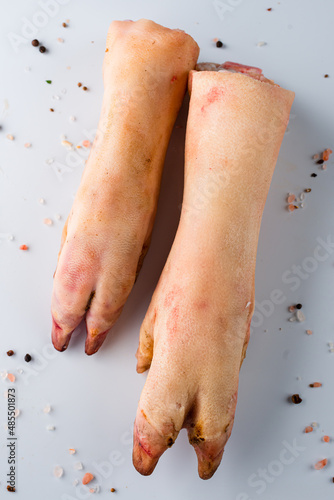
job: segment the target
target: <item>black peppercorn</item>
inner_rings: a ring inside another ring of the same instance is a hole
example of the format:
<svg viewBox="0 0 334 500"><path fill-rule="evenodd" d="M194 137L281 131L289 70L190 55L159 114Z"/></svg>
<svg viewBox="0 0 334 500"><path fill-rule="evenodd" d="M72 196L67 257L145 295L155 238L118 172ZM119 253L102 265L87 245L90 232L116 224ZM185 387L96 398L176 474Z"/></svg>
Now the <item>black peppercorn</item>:
<svg viewBox="0 0 334 500"><path fill-rule="evenodd" d="M299 395L300 394L295 394L291 396L292 403L296 404L300 404L302 401L302 400Z"/></svg>
<svg viewBox="0 0 334 500"><path fill-rule="evenodd" d="M30 362L32 358L30 354L26 354L24 358L24 359L26 362Z"/></svg>

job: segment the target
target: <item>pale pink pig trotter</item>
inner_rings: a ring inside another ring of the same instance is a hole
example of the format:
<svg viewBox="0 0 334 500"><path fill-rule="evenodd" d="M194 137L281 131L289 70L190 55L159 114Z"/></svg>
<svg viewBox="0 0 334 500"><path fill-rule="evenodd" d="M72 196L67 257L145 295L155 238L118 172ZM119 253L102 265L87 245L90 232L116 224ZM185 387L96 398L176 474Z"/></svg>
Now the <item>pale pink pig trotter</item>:
<svg viewBox="0 0 334 500"><path fill-rule="evenodd" d="M231 434L236 406L240 365L245 357L254 305L254 281L257 245L262 215L270 183L288 120L294 94L279 87L263 76L261 70L228 63L222 66L211 64L198 66L206 71L191 71L189 79L189 88L191 95L186 137L184 201L179 226L171 251L141 328L139 346L137 353L137 372L143 372L150 368L140 400L134 427L133 463L141 474L151 474L162 453L173 444L181 428L187 428L190 443L194 446L198 459L198 473L205 480L213 475L220 463L226 442Z"/></svg>
<svg viewBox="0 0 334 500"><path fill-rule="evenodd" d="M52 300L52 315L53 319L52 340L55 348L61 351L66 349L73 331L85 315L87 328L86 353L91 354L97 351L120 314L133 285L148 248L156 210L162 169L170 134L185 93L189 71L195 67L199 50L197 45L190 36L179 30L171 30L146 20L135 21L113 22L109 29L103 66L104 94L98 130L72 209L64 228L55 276Z"/></svg>

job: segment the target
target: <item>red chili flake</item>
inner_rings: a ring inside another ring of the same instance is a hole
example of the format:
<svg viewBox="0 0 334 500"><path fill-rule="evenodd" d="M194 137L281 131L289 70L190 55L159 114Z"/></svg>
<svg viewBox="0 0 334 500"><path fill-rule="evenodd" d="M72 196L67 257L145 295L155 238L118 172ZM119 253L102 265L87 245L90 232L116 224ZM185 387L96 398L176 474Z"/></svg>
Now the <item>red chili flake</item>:
<svg viewBox="0 0 334 500"><path fill-rule="evenodd" d="M310 193L311 192L311 188L307 188L304 190L306 193Z"/></svg>
<svg viewBox="0 0 334 500"><path fill-rule="evenodd" d="M291 306L290 305L288 309L289 311L290 312L294 312L295 311L295 307L296 306L292 305Z"/></svg>
<svg viewBox="0 0 334 500"><path fill-rule="evenodd" d="M29 247L26 245L24 244L19 247L20 250L24 250L24 251L28 250Z"/></svg>
<svg viewBox="0 0 334 500"><path fill-rule="evenodd" d="M327 459L325 459L318 461L314 466L314 467L316 470L320 470L324 468L327 465L328 461Z"/></svg>
<svg viewBox="0 0 334 500"><path fill-rule="evenodd" d="M309 384L309 387L315 388L322 387L322 383L318 382L314 382L314 383Z"/></svg>
<svg viewBox="0 0 334 500"><path fill-rule="evenodd" d="M305 426L304 432L307 433L313 432L313 427L311 426L307 426L306 428Z"/></svg>
<svg viewBox="0 0 334 500"><path fill-rule="evenodd" d="M330 441L330 437L328 435L324 435L326 436L323 436L323 441L327 443L331 442Z"/></svg>
<svg viewBox="0 0 334 500"><path fill-rule="evenodd" d="M272 11L272 8L268 8L267 11L270 11L268 12Z"/></svg>

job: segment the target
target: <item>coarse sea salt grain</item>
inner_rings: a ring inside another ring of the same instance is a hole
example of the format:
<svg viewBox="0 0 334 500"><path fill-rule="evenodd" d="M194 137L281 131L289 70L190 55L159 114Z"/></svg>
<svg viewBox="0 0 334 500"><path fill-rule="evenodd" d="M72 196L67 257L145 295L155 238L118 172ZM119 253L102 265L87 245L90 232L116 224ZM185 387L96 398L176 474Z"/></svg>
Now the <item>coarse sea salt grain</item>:
<svg viewBox="0 0 334 500"><path fill-rule="evenodd" d="M57 478L61 478L63 475L64 471L62 467L60 466L55 466L53 472L54 476Z"/></svg>
<svg viewBox="0 0 334 500"><path fill-rule="evenodd" d="M9 241L13 241L14 240L14 236L10 234L8 237Z"/></svg>
<svg viewBox="0 0 334 500"><path fill-rule="evenodd" d="M77 479L76 478L73 482L73 486L77 486L79 484L79 480Z"/></svg>
<svg viewBox="0 0 334 500"><path fill-rule="evenodd" d="M52 408L48 403L43 409L43 411L44 413L49 414L51 412Z"/></svg>
<svg viewBox="0 0 334 500"><path fill-rule="evenodd" d="M39 201L40 204L45 204L45 199L44 198L40 198Z"/></svg>
<svg viewBox="0 0 334 500"><path fill-rule="evenodd" d="M69 117L69 121L72 122L76 121L76 120L75 116L70 115L72 116Z"/></svg>
<svg viewBox="0 0 334 500"><path fill-rule="evenodd" d="M51 165L54 161L54 159L52 158L48 158L50 159L46 159L45 162L46 164Z"/></svg>
<svg viewBox="0 0 334 500"><path fill-rule="evenodd" d="M15 418L17 418L20 414L20 410L18 409L16 409L14 413Z"/></svg>
<svg viewBox="0 0 334 500"><path fill-rule="evenodd" d="M49 218L45 218L43 221L44 224L49 226L53 225L53 221Z"/></svg>
<svg viewBox="0 0 334 500"><path fill-rule="evenodd" d="M304 314L301 310L297 310L296 316L298 321L301 322L305 321L305 319L306 319Z"/></svg>
<svg viewBox="0 0 334 500"><path fill-rule="evenodd" d="M70 448L69 451L70 454L73 455L76 453L76 450L72 448Z"/></svg>
<svg viewBox="0 0 334 500"><path fill-rule="evenodd" d="M75 470L82 470L83 468L83 464L80 462L76 462L73 467L74 467Z"/></svg>
<svg viewBox="0 0 334 500"><path fill-rule="evenodd" d="M49 425L45 428L49 431L54 431L55 430L55 426L51 425Z"/></svg>
<svg viewBox="0 0 334 500"><path fill-rule="evenodd" d="M18 368L17 371L20 375L21 374L25 372L24 371L22 368Z"/></svg>
<svg viewBox="0 0 334 500"><path fill-rule="evenodd" d="M61 215L59 214L55 214L55 219L57 220L61 220Z"/></svg>
<svg viewBox="0 0 334 500"><path fill-rule="evenodd" d="M262 47L267 45L267 42L263 41L259 41L257 44L257 47Z"/></svg>
<svg viewBox="0 0 334 500"><path fill-rule="evenodd" d="M5 380L7 378L8 372L6 371L2 371L1 373L0 371L0 375L3 380Z"/></svg>
<svg viewBox="0 0 334 500"><path fill-rule="evenodd" d="M293 316L289 318L289 322L293 322L296 321L296 317L294 316Z"/></svg>

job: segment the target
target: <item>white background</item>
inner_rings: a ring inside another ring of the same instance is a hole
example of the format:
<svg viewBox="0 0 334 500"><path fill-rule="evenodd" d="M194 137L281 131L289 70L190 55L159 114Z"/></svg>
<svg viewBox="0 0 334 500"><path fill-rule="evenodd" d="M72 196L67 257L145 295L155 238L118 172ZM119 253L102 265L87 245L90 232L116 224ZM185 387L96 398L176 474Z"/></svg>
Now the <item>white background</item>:
<svg viewBox="0 0 334 500"><path fill-rule="evenodd" d="M333 130L334 103L333 30L334 3L330 0L226 0L219 16L211 0L67 1L31 36L24 31L27 21L42 22L38 1L19 0L2 3L0 58L0 116L1 286L1 308L0 369L15 373L20 415L17 420L18 443L17 498L26 500L87 498L91 495L71 483L88 471L98 473L98 465L105 461L98 498L110 498L110 487L117 488L117 498L136 499L290 500L334 497L334 423L333 419L334 355L329 352L327 343L334 340L334 254L322 250L323 262L312 261L318 238L334 238L333 159L325 172L313 164L312 155L334 145ZM82 174L83 162L57 177L54 166L66 163L67 151L60 145L62 133L76 145L97 127L102 95L101 67L108 24L114 19L138 19L144 16L171 28L181 28L193 36L201 48L200 61L236 61L261 67L266 75L296 93L289 129L284 140L264 213L257 260L256 295L258 304L270 298L271 291L278 288L284 296L283 303L275 306L266 319L259 311L247 355L241 371L239 398L234 429L219 470L209 482L198 479L196 457L183 430L173 448L165 453L151 477L141 477L133 468L131 458L131 433L137 405L146 375L135 374L135 356L139 328L170 247L177 226L182 195L183 151L187 106L182 109L168 151L152 244L139 278L116 327L99 353L91 357L84 355L84 331L75 335L66 353L55 353L50 347L50 297L61 231ZM0 495L6 497L7 452L6 447L6 399L0 396ZM287 213L285 200L288 192L299 193L311 186L303 210ZM303 323L289 323L288 305L301 302L307 320ZM281 449L295 441L300 449L289 465L280 465ZM318 267L305 273L298 286L281 278L291 278L294 265ZM29 42L36 36L50 51L42 55ZM288 395L299 392L304 402L297 406L287 403ZM330 462L324 470L314 471L314 463L326 457ZM60 480L53 477L52 470L58 463L66 471ZM319 427L311 434L302 433L305 426L317 421ZM263 483L256 483L259 469L270 470ZM84 465L83 473L73 470L73 463L80 460ZM308 383L321 380L323 388L310 390ZM218 36L226 46L219 50L211 40ZM28 351L35 358L29 365L22 359ZM47 402L54 408L49 416L42 411ZM54 220L51 228L42 223L46 216ZM328 445L320 440L325 433L333 439ZM77 87L78 80L89 87L88 93ZM10 385L0 379L1 394ZM29 252L19 251L21 243L29 245ZM20 35L15 51L12 34ZM5 354L9 348L17 353L10 359ZM78 449L75 457L68 454L69 447ZM45 429L50 423L56 427L54 433ZM7 133L15 136L13 143L6 138ZM306 328L314 331L312 336L305 335ZM256 45L261 40L268 44L260 48ZM59 163L45 164L50 157ZM60 25L69 18L69 28ZM23 148L26 142L33 144L30 149ZM316 179L309 177L312 172L319 173Z"/></svg>

